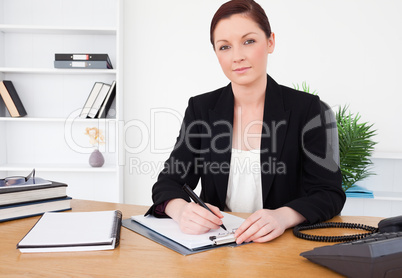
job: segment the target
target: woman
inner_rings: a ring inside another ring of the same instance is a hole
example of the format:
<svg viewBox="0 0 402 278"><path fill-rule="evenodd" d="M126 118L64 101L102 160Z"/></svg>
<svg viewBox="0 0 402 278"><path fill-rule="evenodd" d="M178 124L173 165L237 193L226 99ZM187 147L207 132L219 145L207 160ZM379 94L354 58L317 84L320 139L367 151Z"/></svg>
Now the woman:
<svg viewBox="0 0 402 278"><path fill-rule="evenodd" d="M278 85L266 72L268 55L274 51L275 35L271 31L268 19L263 9L254 0L233 0L222 5L212 19L210 34L213 47L223 71L230 81L229 85L212 92L190 98L177 143L152 189L154 204L147 213L160 217L172 217L184 233L199 234L219 227L222 223L222 210L252 213L236 231L237 244L248 241L265 242L278 237L287 229L303 222L313 223L330 219L341 211L346 197L341 187L341 174L338 167L324 167L314 157L326 158L326 132L324 126L306 129L309 122L323 114L318 97ZM194 189L201 178L201 197L216 215L191 202L181 187L186 183Z"/></svg>

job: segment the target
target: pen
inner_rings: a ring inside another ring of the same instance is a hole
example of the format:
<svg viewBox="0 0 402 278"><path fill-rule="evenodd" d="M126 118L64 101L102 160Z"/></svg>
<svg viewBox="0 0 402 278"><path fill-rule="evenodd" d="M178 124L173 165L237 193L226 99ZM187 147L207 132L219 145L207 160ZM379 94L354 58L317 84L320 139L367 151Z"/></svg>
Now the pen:
<svg viewBox="0 0 402 278"><path fill-rule="evenodd" d="M208 206L199 198L187 184L184 184L183 189L189 196L194 202L200 205L209 211L214 214ZM226 231L227 231L226 227L223 224L219 226L221 227Z"/></svg>

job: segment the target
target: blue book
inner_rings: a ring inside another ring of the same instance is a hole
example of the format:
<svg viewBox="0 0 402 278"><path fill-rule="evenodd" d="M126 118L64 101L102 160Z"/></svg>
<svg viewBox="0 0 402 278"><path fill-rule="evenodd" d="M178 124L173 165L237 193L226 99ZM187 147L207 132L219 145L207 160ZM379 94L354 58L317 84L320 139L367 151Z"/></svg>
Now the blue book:
<svg viewBox="0 0 402 278"><path fill-rule="evenodd" d="M367 189L363 187L355 185L355 186L352 187L345 191L345 193L347 197L358 198L374 198L374 196L373 191Z"/></svg>

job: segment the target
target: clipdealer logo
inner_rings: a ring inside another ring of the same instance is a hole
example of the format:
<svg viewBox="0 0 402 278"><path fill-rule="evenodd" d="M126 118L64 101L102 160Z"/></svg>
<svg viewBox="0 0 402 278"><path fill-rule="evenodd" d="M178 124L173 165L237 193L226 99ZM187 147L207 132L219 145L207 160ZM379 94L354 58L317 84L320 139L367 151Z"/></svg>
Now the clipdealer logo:
<svg viewBox="0 0 402 278"><path fill-rule="evenodd" d="M150 151L151 154L169 154L172 149L180 147L184 143L189 150L200 153L211 152L222 153L228 151L227 147L220 150L214 142L227 135L231 141L233 129L231 123L224 121L219 121L213 124L226 126L227 133L219 134L216 138L212 138L212 128L208 123L200 121L194 122L187 126L182 125L180 135L176 145L162 148L157 147L156 137L157 121L158 117L164 118L169 117L174 119L180 124L183 120L183 116L175 110L167 108L154 108L150 110L150 124L148 125L143 121L135 119L126 122L109 119L100 119L87 121L79 118L80 108L71 113L65 122L64 129L64 134L65 140L69 148L78 153L88 154L93 151L93 147L88 145L80 138L87 125L96 125L105 131L105 146L99 146L101 151L118 154L119 165L125 165L125 153L134 154L139 154L145 151ZM303 127L301 138L302 146L305 155L316 163L329 170L334 172L338 170L339 164L338 153L334 152L332 146L337 145L336 119L331 116L332 110L325 111L324 123L319 114L311 120ZM321 157L309 151L305 143L305 139L310 131L323 125L326 127L327 144L325 157ZM164 169L164 162L142 161L136 157L130 157L130 172L152 173L154 175ZM277 152L277 133L278 129L286 125L285 121L274 123L270 126L260 121L254 121L244 128L249 129L252 125L257 124L262 125L267 132L262 134L260 138L267 137L271 137L271 152ZM270 160L261 163L261 171L278 173L281 174L286 173L286 165L275 158L270 158ZM211 149L197 149L191 143L190 137L197 137L211 139ZM204 167L208 171L225 171L225 167L212 164L205 165L205 161L193 161L196 170L201 171ZM137 145L131 146L127 140L127 135L130 130L135 130ZM175 169L182 173L187 173L192 165L180 165L176 164L167 169ZM203 126L204 134L191 133L191 130L195 125ZM244 138L246 143L255 134Z"/></svg>
<svg viewBox="0 0 402 278"><path fill-rule="evenodd" d="M333 112L331 107L324 112L324 118L322 121L321 115L317 115L306 124L302 131L302 138L301 136L303 150L307 157L308 157L317 164L323 167L332 172L338 171L340 163L339 158L339 144L336 119ZM307 133L312 130L321 126L325 126L326 136L326 145L325 156L321 157L309 151L305 144L305 137L308 136Z"/></svg>
<svg viewBox="0 0 402 278"><path fill-rule="evenodd" d="M145 122L138 119L133 119L128 121L100 118L102 119L84 119L80 118L81 109L77 109L70 114L65 121L64 126L64 139L68 147L75 152L83 154L87 154L92 153L93 149L82 135L86 127L91 126L95 126L99 129L103 130L105 137L105 144L99 147L100 151L110 153L117 153L119 156L119 165L125 165L125 159L124 154L139 154L148 150L153 154L167 154L172 150L173 146L159 147L156 141L157 118L169 116L174 122L176 119L179 124L183 121L183 116L175 110L167 108L154 108L150 110L150 123L148 126ZM131 142L127 140L130 130L135 136L134 140L131 137Z"/></svg>

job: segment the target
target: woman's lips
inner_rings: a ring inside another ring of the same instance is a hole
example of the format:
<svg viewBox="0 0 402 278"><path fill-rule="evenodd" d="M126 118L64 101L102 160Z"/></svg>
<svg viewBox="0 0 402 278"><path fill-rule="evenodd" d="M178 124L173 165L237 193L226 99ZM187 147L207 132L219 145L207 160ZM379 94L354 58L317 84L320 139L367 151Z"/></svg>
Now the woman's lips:
<svg viewBox="0 0 402 278"><path fill-rule="evenodd" d="M238 73L242 74L240 73L244 73L248 71L251 67L240 67L242 68L238 68L234 70L234 72Z"/></svg>

